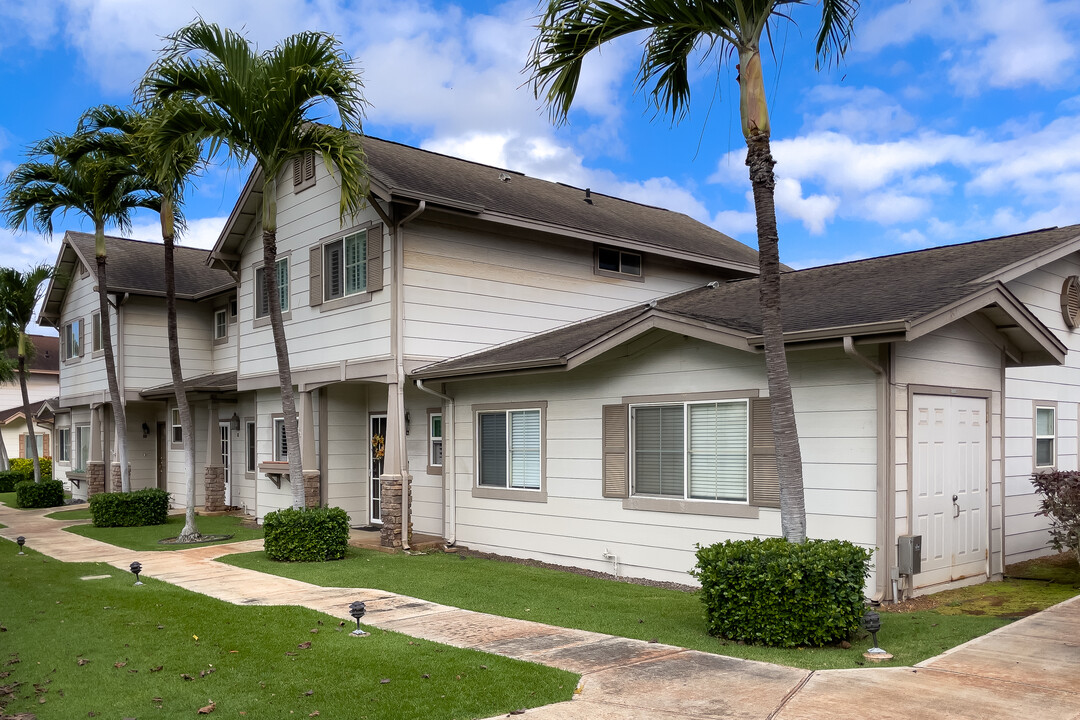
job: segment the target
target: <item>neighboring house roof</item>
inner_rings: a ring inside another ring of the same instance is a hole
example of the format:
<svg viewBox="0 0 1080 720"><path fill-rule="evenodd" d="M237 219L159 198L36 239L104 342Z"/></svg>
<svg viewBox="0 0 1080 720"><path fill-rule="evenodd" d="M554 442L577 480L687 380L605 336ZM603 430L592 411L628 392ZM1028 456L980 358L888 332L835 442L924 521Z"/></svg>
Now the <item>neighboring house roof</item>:
<svg viewBox="0 0 1080 720"><path fill-rule="evenodd" d="M106 236L108 292L113 293L129 293L137 295L165 297L164 261L164 244ZM200 300L235 288L236 282L228 272L217 268L207 267L208 250L176 245L175 250L175 273L177 298L181 300ZM57 320L65 293L80 263L96 278L95 241L93 234L70 231L65 233L55 267L57 274L49 283L41 316L43 320Z"/></svg>
<svg viewBox="0 0 1080 720"><path fill-rule="evenodd" d="M25 418L22 405L2 410L0 410L0 425L6 425L15 420L21 419ZM40 412L46 404L45 400L30 403L31 415L34 417L35 421L39 419ZM52 418L52 414L47 412L47 417L41 418L51 422Z"/></svg>
<svg viewBox="0 0 1080 720"><path fill-rule="evenodd" d="M965 315L980 311L1007 340L1004 348L1012 365L1061 363L1067 348L1003 285L1003 279L1035 255L1047 259L1080 250L1080 226L1070 226L784 273L782 277L782 320L787 343L833 340L847 336L910 340ZM609 341L621 341L655 326L705 336L731 346L753 351L763 345L756 278L707 285L500 346L426 366L413 374L420 378L438 378L544 368L555 369L573 366L610 347Z"/></svg>
<svg viewBox="0 0 1080 720"><path fill-rule="evenodd" d="M30 372L49 375L59 375L59 337L32 334L28 335L34 346L35 353L31 361ZM14 360L17 358L17 348L11 348L7 351L9 357Z"/></svg>
<svg viewBox="0 0 1080 720"><path fill-rule="evenodd" d="M415 204L422 200L430 206L452 210L479 218L633 248L662 255L684 258L750 273L757 273L757 253L752 248L683 214L494 167L364 135L362 142L367 158L372 194L385 201ZM256 217L261 197L261 174L258 169L251 175L212 253L214 257L235 260Z"/></svg>
<svg viewBox="0 0 1080 720"><path fill-rule="evenodd" d="M185 389L188 393L197 392L219 393L237 391L237 371L221 373L213 373L184 380ZM173 383L169 382L161 385L146 389L140 392L140 396L146 399L161 399L174 397L174 391Z"/></svg>

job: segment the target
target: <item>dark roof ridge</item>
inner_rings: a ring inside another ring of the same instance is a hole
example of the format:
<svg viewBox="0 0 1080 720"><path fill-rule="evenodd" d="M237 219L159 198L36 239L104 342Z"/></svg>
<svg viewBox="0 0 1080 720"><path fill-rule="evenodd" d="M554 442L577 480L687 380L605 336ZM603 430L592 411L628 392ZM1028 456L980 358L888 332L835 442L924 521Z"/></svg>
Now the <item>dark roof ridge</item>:
<svg viewBox="0 0 1080 720"><path fill-rule="evenodd" d="M128 238L120 236L105 234L106 240L116 240L124 242L129 242L147 245L154 245L164 247L163 241L145 240L134 238ZM198 248L174 242L174 251L180 251L201 252L209 255L210 250L205 248ZM94 234L81 231L70 230L65 233L77 234L89 237L94 238Z"/></svg>

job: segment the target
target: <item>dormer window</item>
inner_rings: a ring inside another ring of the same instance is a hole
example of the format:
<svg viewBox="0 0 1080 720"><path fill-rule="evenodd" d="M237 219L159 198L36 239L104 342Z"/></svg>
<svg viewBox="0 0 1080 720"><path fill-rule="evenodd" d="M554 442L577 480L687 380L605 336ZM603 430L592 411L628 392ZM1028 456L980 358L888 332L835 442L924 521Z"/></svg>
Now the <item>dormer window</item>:
<svg viewBox="0 0 1080 720"><path fill-rule="evenodd" d="M597 274L614 277L624 277L638 279L642 278L642 254L630 252L615 248L601 246L597 248L595 256L595 270Z"/></svg>

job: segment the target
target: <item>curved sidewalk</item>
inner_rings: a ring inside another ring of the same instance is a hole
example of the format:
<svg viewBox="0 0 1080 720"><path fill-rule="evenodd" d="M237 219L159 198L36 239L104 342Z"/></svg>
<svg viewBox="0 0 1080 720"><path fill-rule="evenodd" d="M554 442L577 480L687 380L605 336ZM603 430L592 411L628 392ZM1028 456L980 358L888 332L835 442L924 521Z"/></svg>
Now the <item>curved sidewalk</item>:
<svg viewBox="0 0 1080 720"><path fill-rule="evenodd" d="M145 564L144 574L229 603L245 605L299 605L348 620L348 603L358 599L367 601L365 624L459 647L470 648L565 669L582 675L580 691L571 701L530 710L527 715L545 720L595 720L736 718L742 720L796 720L957 718L970 719L1037 717L1041 720L1077 720L1080 716L1080 597L1009 625L911 668L874 668L815 672L732 658L658 644L473 612L369 588L326 588L215 562L216 557L261 549L262 541L148 553L127 550L60 530L72 523L44 518L50 510L16 510L0 505L0 536L11 539L23 534L28 547L59 560L73 562L106 562L124 571L136 559Z"/></svg>

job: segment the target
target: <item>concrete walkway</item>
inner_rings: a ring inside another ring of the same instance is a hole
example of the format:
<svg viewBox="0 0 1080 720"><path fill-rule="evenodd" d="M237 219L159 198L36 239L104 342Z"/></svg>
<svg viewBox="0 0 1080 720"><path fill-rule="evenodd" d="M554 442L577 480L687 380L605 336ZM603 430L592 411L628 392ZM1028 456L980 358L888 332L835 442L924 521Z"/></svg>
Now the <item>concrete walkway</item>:
<svg viewBox="0 0 1080 720"><path fill-rule="evenodd" d="M214 562L215 557L261 549L262 540L168 552L133 552L60 530L69 523L42 517L52 510L15 510L0 505L0 536L13 540L18 534L26 537L26 546L59 560L75 562L105 562L125 571L134 559L144 563L146 575L237 605L299 605L348 620L348 603L361 598L367 602L365 624L463 648L475 649L572 671L582 676L581 691L570 701L531 710L527 714L540 720L694 720L720 718L755 720L806 720L958 718L977 720L1032 717L1041 720L1080 720L1080 597L1014 623L914 667L819 671L815 672L731 658L657 644L467 611L374 589L321 587Z"/></svg>

